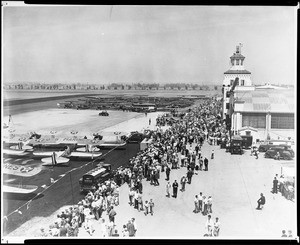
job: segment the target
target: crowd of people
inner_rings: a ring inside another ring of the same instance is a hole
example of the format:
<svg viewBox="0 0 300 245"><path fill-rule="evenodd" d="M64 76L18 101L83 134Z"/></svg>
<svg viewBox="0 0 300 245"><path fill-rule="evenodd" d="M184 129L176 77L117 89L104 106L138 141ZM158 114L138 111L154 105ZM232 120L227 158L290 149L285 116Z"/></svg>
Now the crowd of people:
<svg viewBox="0 0 300 245"><path fill-rule="evenodd" d="M170 189L173 188L173 197L177 199L178 189L180 183L180 191L184 192L186 187L186 183L191 184L193 176L199 171L208 171L208 157L203 156L201 149L202 145L206 140L213 144L219 139L229 137L225 124L220 115L221 106L221 102L214 100L209 100L204 102L199 106L189 109L187 113L181 115L179 120L172 120L172 125L166 116L161 116L156 119L157 130L151 132L150 136L153 143L130 160L128 166L118 169L115 174L114 179L98 185L98 188L88 193L85 198L67 212L67 210L59 215L58 220L50 227L48 232L43 231L43 235L48 236L77 236L79 228L83 226L90 235L94 234L93 219L100 220L102 236L104 237L117 236L115 221L116 213L113 207L119 205L119 186L126 183L129 189L129 205L134 207L137 211L144 211L145 216L154 214L154 202L152 199L143 201L143 188L142 179L148 180L153 187L160 185L161 172L165 172L167 181L166 188L166 196L170 198ZM212 212L212 196L204 197L201 193L195 197L195 214L200 212L204 215L210 215ZM137 229L134 218L123 225L122 232L122 236L135 236ZM187 168L186 176L182 176L181 180L175 180L171 185L169 181L171 172L180 168ZM110 219L106 222L102 215L105 211ZM166 125L170 126L164 131L160 127ZM210 158L214 160L214 153L212 150Z"/></svg>
<svg viewBox="0 0 300 245"><path fill-rule="evenodd" d="M90 191L84 198L75 205L57 215L57 218L54 223L50 225L47 231L43 228L41 228L41 232L42 236L46 236L55 237L59 236L63 237L66 236L70 237L74 237L78 236L79 228L82 227L92 236L95 231L93 224L93 220L100 220L101 224L101 231L103 237L111 236L114 234L116 210L115 212L114 207L119 205L119 187L114 180L108 180L101 184L99 183L97 188L93 191ZM102 215L106 213L109 219L106 222Z"/></svg>

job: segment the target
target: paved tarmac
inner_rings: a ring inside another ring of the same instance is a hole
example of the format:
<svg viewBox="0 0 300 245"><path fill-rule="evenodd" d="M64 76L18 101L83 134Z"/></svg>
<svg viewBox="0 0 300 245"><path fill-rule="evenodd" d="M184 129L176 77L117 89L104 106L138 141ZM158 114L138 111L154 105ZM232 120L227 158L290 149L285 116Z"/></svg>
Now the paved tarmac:
<svg viewBox="0 0 300 245"><path fill-rule="evenodd" d="M166 198L166 186L165 173L161 173L159 186L151 186L149 182L143 179L143 201L152 198L155 204L154 215L145 216L143 212L139 212L128 205L128 187L125 183L120 189L120 205L115 208L117 214L115 224L121 236L122 225L127 223L128 219L135 217L138 228L136 238L175 238L204 239L206 217L199 213L193 213L195 195L201 192L206 196L211 195L213 199L212 218L218 217L221 224L220 234L219 238L232 238L251 239L260 238L276 239L281 238L281 233L283 229L292 231L296 235L296 204L280 195L271 193L272 181L276 173L280 174L280 162L272 159L265 159L261 154L257 160L247 149L243 155L232 155L218 146L212 146L205 142L201 153L209 159L209 171L198 171L198 175L194 175L191 184L187 184L185 193L178 191L178 198ZM30 227L28 222L9 235L15 236L25 235L32 236L38 233L40 226L48 227L55 219L56 212L43 220L32 219ZM171 185L175 179L179 182L181 177L186 173L186 168L171 169L170 181ZM266 196L266 204L262 210L256 210L257 202L261 192ZM95 231L92 238L100 238L100 230L99 221L94 221ZM79 236L82 237L91 237L82 227ZM210 157L211 149L215 149L215 157L212 161ZM106 213L103 217L108 220Z"/></svg>

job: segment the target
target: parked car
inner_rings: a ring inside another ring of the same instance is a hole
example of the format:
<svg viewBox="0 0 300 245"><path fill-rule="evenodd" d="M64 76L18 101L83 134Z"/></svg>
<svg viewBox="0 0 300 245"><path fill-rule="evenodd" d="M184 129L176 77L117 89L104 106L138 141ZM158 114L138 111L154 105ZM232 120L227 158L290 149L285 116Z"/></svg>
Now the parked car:
<svg viewBox="0 0 300 245"><path fill-rule="evenodd" d="M99 116L109 116L109 113L106 111L101 111L99 114Z"/></svg>
<svg viewBox="0 0 300 245"><path fill-rule="evenodd" d="M290 146L294 143L292 141L278 140L269 140L264 142L259 146L258 151L261 152L265 152L271 148L271 147L280 146Z"/></svg>
<svg viewBox="0 0 300 245"><path fill-rule="evenodd" d="M268 150L265 153L265 158L274 158L276 155L278 151L280 155L280 159L287 160L292 160L294 156L294 152L290 147L286 146L275 146L273 147L272 147Z"/></svg>

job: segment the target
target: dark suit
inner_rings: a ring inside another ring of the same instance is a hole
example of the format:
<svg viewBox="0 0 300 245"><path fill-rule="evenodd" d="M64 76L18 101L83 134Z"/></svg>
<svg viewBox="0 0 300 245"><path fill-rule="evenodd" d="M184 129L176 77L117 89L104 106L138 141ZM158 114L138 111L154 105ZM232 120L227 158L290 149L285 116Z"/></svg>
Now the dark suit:
<svg viewBox="0 0 300 245"><path fill-rule="evenodd" d="M173 188L173 195L176 199L177 197L178 187L178 183L176 182L174 182L172 186Z"/></svg>
<svg viewBox="0 0 300 245"><path fill-rule="evenodd" d="M170 171L171 171L169 167L169 165L166 169L166 175L167 179L165 180L169 180Z"/></svg>
<svg viewBox="0 0 300 245"><path fill-rule="evenodd" d="M277 193L278 191L278 181L279 180L275 179L273 181L273 193Z"/></svg>
<svg viewBox="0 0 300 245"><path fill-rule="evenodd" d="M258 201L257 200L258 205L257 209L258 209L262 208L260 206L265 204L265 197L263 196L262 195Z"/></svg>

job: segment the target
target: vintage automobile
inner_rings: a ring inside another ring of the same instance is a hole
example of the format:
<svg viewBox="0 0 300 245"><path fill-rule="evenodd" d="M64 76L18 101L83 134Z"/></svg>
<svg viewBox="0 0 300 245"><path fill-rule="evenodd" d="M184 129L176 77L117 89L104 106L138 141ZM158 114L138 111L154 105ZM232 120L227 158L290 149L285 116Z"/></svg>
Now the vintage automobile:
<svg viewBox="0 0 300 245"><path fill-rule="evenodd" d="M231 154L240 154L240 156L243 152L242 145L242 143L237 141L232 141L234 142L231 142L230 146L230 150L229 150Z"/></svg>
<svg viewBox="0 0 300 245"><path fill-rule="evenodd" d="M270 148L270 149L265 152L265 158L274 158L276 155L279 151L280 159L287 160L292 160L294 156L294 151L290 148L286 146L274 146Z"/></svg>
<svg viewBox="0 0 300 245"><path fill-rule="evenodd" d="M99 114L99 116L109 116L109 113L106 111L101 111Z"/></svg>
<svg viewBox="0 0 300 245"><path fill-rule="evenodd" d="M292 141L282 140L269 140L264 142L259 146L258 151L261 152L265 152L271 148L271 147L280 146L289 146L293 144L293 142Z"/></svg>

